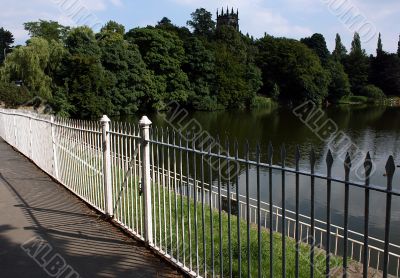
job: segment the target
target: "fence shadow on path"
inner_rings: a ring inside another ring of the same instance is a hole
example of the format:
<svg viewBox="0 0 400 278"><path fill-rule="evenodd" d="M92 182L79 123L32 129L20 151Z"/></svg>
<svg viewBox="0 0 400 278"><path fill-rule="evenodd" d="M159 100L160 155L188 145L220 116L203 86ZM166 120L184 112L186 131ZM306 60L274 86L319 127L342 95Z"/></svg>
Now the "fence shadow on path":
<svg viewBox="0 0 400 278"><path fill-rule="evenodd" d="M180 277L179 273L153 254L142 244L126 236L117 228L106 222L60 185L58 185L21 155L12 150L2 139L0 145L0 151L2 158L0 165L0 178L15 198L17 203L15 206L21 209L29 224L23 229L32 231L43 239L53 248L53 252L60 254L71 267L82 277ZM22 261L29 265L29 268L21 269L29 277L34 277L32 270L41 277L45 277L46 273L36 265L34 261L21 251L21 247L10 242L6 237L2 236L2 231L14 228L7 225L0 225L0 244L2 250L19 250L18 255L14 254L12 259L4 259L0 260L1 269L8 268L10 275L20 267L26 267Z"/></svg>

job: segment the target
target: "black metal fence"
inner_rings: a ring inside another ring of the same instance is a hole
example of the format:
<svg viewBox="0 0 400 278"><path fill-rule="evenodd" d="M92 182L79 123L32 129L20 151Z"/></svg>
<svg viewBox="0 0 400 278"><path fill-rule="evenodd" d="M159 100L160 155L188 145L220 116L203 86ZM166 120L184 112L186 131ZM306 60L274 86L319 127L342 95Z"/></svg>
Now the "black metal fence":
<svg viewBox="0 0 400 278"><path fill-rule="evenodd" d="M379 276L399 275L399 246L390 242L390 235L397 232L391 228L392 198L400 196L400 192L393 190L393 180L396 167L393 156L388 157L385 172L387 182L383 187L370 184L372 161L369 152L364 161L364 183L351 181L352 161L349 153L343 163L343 178L333 177L332 172L334 158L330 150L325 157L326 173L322 174L315 172L317 158L312 149L309 155L309 172L300 168L301 153L297 147L293 169L287 166L286 151L284 145L279 151L280 162L278 166L273 164L274 148L269 144L267 156L262 156L259 144L252 150L247 143L242 149L235 143L231 147L228 138L223 144L218 140L198 138L190 141L190 134L183 136L167 130L153 129L150 137L153 189L154 246L172 259L184 269L195 276L230 277L345 277L356 272L364 277L375 273ZM379 209L385 208L385 225L380 234L381 238L371 237L369 233L370 211L370 196L376 193L384 194L385 203ZM357 189L357 196L364 195L364 202L356 206L363 206L364 215L358 217L363 223L361 231L357 232L349 228L349 205L352 200L352 189ZM332 223L332 187L344 189L342 217L342 225ZM287 209L287 192L289 188L294 191L294 210ZM308 191L308 215L301 214L301 206L305 205L301 192ZM316 186L324 188L326 195L316 194ZM316 202L323 215L319 212L316 218ZM279 191L279 198L273 197ZM321 209L321 199L325 201Z"/></svg>

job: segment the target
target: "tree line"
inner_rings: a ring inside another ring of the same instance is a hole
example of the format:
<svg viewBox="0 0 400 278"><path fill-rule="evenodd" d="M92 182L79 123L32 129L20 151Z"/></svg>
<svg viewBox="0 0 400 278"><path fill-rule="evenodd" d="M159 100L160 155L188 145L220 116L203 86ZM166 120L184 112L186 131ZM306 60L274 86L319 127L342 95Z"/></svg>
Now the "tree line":
<svg viewBox="0 0 400 278"><path fill-rule="evenodd" d="M268 98L281 103L291 105L310 99L318 103L336 103L360 99L373 102L382 100L388 95L400 96L400 39L398 53L384 52L380 34L376 54L368 56L362 46L359 34L355 33L349 53L342 43L340 36L336 35L336 46L331 54L322 34L315 34L300 41L266 35L259 39L241 33L229 26L216 27L212 14L204 9L196 9L185 27L176 26L166 17L153 26L137 28L126 31L123 25L110 21L97 33L85 26L73 28L51 21L28 22L23 25L30 35L26 45L13 47L14 39L12 33L0 27L0 100L10 106L17 106L34 97L46 101L58 115L82 118L93 118L103 114L115 115L130 114L144 110L165 110L171 101L176 101L189 108L203 110L249 108L261 105Z"/></svg>

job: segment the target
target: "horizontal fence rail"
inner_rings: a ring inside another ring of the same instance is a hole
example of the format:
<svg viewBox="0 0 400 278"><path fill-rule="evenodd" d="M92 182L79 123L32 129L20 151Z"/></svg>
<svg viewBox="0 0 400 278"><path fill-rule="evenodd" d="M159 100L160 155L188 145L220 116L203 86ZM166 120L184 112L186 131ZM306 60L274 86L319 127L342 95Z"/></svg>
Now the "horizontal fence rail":
<svg viewBox="0 0 400 278"><path fill-rule="evenodd" d="M350 276L353 266L366 278L373 270L380 271L377 275L385 277L389 275L400 277L400 246L390 241L390 237L395 231L391 227L392 201L399 199L400 193L392 188L395 166L393 156L389 157L386 167L387 185L370 185L371 160L369 153L365 159L365 183L350 181L351 159L348 155L344 164L344 179L331 177L333 157L329 150L326 160L327 175L314 172L316 162L315 153L311 151L309 162L311 172L299 170L300 151L296 151L294 168L286 167L286 151L284 147L275 154L271 145L266 155L267 161L262 161L260 147L256 146L255 159L250 159L250 149L247 143L243 152L239 152L238 144L192 137L175 131L151 128L151 122L145 117L136 125L125 123L112 122L105 116L99 121L85 121L66 119L16 110L0 109L0 136L36 164L43 170L97 210L112 218L119 225L187 273L195 277L323 277ZM383 238L369 236L371 193L385 194L385 225ZM349 203L354 187L364 194L363 232L349 229ZM343 209L343 226L332 222L332 185L343 187L344 192ZM300 213L300 184L305 181L309 192L309 214ZM295 210L288 209L286 204L287 189L290 185L295 188ZM316 213L316 198L325 200L325 219ZM326 196L316 196L316 180L326 187ZM271 160L274 154L281 157L281 165L274 165Z"/></svg>

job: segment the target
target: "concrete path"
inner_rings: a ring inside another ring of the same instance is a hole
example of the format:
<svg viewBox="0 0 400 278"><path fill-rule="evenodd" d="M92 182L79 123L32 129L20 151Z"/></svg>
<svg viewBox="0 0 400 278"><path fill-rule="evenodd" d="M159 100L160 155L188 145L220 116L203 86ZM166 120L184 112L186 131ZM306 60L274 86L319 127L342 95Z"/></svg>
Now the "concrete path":
<svg viewBox="0 0 400 278"><path fill-rule="evenodd" d="M99 215L92 211L78 199L61 186L53 181L28 160L0 139L0 277L4 278L25 277L33 278L38 277L58 277L63 278L88 277L182 277L179 272L146 249L144 245L126 236L112 225L99 219Z"/></svg>

